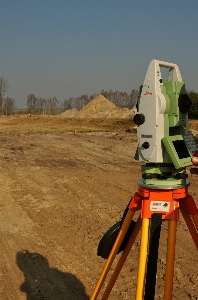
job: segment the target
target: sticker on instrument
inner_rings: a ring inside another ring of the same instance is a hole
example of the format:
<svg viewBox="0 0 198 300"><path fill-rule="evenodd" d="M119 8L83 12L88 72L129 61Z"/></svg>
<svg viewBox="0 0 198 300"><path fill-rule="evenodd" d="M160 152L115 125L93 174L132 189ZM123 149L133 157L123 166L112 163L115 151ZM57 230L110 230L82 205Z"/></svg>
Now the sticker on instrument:
<svg viewBox="0 0 198 300"><path fill-rule="evenodd" d="M170 202L158 201L151 201L150 206L150 211L160 211L169 212L170 210Z"/></svg>

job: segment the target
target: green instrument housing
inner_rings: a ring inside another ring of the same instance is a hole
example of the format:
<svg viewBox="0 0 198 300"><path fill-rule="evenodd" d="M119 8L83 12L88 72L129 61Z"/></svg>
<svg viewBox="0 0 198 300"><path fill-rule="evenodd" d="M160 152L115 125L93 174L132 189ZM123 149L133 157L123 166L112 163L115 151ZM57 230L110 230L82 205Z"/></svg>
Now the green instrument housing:
<svg viewBox="0 0 198 300"><path fill-rule="evenodd" d="M173 135L175 136L164 137L162 140L163 143L168 154L176 169L179 169L183 167L188 167L186 166L192 165L192 160L191 162L192 156L185 143L182 135Z"/></svg>
<svg viewBox="0 0 198 300"><path fill-rule="evenodd" d="M185 84L182 82L163 80L162 93L166 100L166 109L164 113L164 138L162 139L163 157L163 163L168 163L172 162L177 170L178 169L192 165L191 159L192 157L191 153L189 152L183 139L184 134L185 136L186 118L186 113L182 113L179 108L179 103L178 103L180 95L185 94ZM185 155L180 154L181 150L185 152Z"/></svg>

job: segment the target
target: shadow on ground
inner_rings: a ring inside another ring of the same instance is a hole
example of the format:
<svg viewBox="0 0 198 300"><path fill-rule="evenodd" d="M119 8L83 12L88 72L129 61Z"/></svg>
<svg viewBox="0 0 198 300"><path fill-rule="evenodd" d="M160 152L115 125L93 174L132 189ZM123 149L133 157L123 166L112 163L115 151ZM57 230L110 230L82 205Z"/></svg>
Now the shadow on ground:
<svg viewBox="0 0 198 300"><path fill-rule="evenodd" d="M25 282L20 286L20 290L27 294L27 300L78 300L85 300L89 299L88 295L86 294L84 285L78 280L76 276L69 273L62 272L55 268L50 268L49 264L46 258L41 255L37 253L32 253L26 250L17 253L16 258L16 262L21 271L24 273Z"/></svg>

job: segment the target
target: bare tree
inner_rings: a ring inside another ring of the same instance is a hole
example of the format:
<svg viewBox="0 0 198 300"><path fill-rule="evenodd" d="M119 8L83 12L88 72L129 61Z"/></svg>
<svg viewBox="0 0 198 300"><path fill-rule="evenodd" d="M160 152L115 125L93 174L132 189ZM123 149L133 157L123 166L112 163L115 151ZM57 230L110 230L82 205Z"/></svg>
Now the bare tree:
<svg viewBox="0 0 198 300"><path fill-rule="evenodd" d="M46 114L46 106L47 102L45 98L40 98L39 101L39 106L40 110L43 115Z"/></svg>
<svg viewBox="0 0 198 300"><path fill-rule="evenodd" d="M56 111L59 107L59 102L56 97L48 97L46 104L48 112L51 114L55 114Z"/></svg>
<svg viewBox="0 0 198 300"><path fill-rule="evenodd" d="M72 102L70 97L69 99L65 99L63 104L64 110L68 110L72 108L71 103Z"/></svg>
<svg viewBox="0 0 198 300"><path fill-rule="evenodd" d="M8 85L7 80L3 79L5 78L0 77L0 113L2 113L2 111L3 97L5 93L8 88Z"/></svg>
<svg viewBox="0 0 198 300"><path fill-rule="evenodd" d="M27 108L30 114L31 113L36 112L37 106L37 100L38 100L35 96L34 94L30 94L28 95L27 104Z"/></svg>
<svg viewBox="0 0 198 300"><path fill-rule="evenodd" d="M5 98L3 98L2 107L2 112L3 112L5 116L10 116L13 111L15 108L15 100L13 98L7 97Z"/></svg>

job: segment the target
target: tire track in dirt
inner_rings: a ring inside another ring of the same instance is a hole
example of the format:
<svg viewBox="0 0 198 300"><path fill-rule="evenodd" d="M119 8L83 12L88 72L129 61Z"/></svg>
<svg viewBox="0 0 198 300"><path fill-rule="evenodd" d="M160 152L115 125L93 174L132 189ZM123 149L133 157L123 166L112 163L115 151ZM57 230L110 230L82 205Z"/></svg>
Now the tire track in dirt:
<svg viewBox="0 0 198 300"><path fill-rule="evenodd" d="M28 296L31 300L48 299L53 300L64 299L65 295L76 300L86 299L91 294L104 265L105 261L96 255L99 240L112 225L119 220L130 198L137 189L136 180L141 177L140 164L132 160L135 149L134 139L133 135L119 134L86 133L77 135L63 134L54 134L23 136L13 137L2 142L1 160L0 189L1 236L2 242L0 246L1 268L1 283L4 288L0 295L4 299L24 299ZM197 252L181 219L178 223L178 236L177 251L175 293L174 299L195 299L193 294L197 295L196 272L198 259ZM113 300L122 299L133 299L135 291L137 270L139 242L138 237L109 298ZM165 265L166 241L167 227L165 223L162 228L162 244L159 255L159 269L156 299L162 299L163 276ZM196 195L196 188L192 188L192 192ZM197 181L192 181L195 187Z"/></svg>

